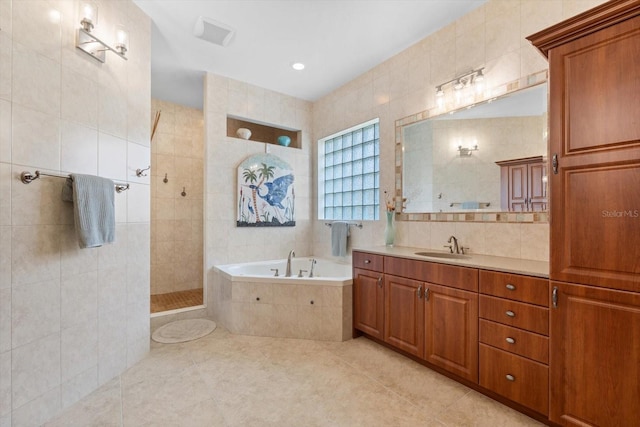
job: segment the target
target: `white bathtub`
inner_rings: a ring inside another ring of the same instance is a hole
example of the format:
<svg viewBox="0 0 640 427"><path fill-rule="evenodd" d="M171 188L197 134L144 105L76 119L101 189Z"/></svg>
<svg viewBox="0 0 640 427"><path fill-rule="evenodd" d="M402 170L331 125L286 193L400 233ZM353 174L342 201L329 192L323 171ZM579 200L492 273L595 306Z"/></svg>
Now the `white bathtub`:
<svg viewBox="0 0 640 427"><path fill-rule="evenodd" d="M314 270L314 278L309 278L312 257L298 257L293 259L291 267L292 277L284 277L286 266L286 260L278 260L214 266L213 302L214 318L233 333L248 335L336 341L342 341L352 338L352 281L351 264L318 258ZM300 270L306 270L302 277L298 277ZM278 277L272 269L278 269Z"/></svg>
<svg viewBox="0 0 640 427"><path fill-rule="evenodd" d="M269 282L286 280L286 283L295 284L338 286L350 285L352 281L351 264L326 259L309 257L292 258L291 267L291 277L285 277L287 260L275 260L213 266L232 281L257 282ZM309 277L312 259L316 259L316 263L313 269L314 277ZM274 269L278 271L278 276L276 277ZM302 277L299 276L302 269Z"/></svg>

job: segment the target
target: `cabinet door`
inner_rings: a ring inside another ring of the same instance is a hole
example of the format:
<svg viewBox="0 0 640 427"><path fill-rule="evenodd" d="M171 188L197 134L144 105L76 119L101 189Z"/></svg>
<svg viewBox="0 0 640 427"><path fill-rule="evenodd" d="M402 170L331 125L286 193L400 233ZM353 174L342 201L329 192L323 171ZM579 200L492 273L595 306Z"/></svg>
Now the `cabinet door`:
<svg viewBox="0 0 640 427"><path fill-rule="evenodd" d="M354 328L363 332L376 338L383 339L384 311L384 302L383 273L355 268L353 278L354 307L353 320Z"/></svg>
<svg viewBox="0 0 640 427"><path fill-rule="evenodd" d="M527 164L508 166L509 179L508 184L509 211L520 212L527 211L528 188L527 179Z"/></svg>
<svg viewBox="0 0 640 427"><path fill-rule="evenodd" d="M425 348L425 359L430 363L469 380L474 382L478 382L478 295L475 293L432 284L427 282L424 295L425 303L425 328L424 332Z"/></svg>
<svg viewBox="0 0 640 427"><path fill-rule="evenodd" d="M528 165L528 172L527 176L528 180L528 210L533 211L547 211L547 170L546 163L542 162Z"/></svg>
<svg viewBox="0 0 640 427"><path fill-rule="evenodd" d="M640 16L635 16L594 32L590 29L611 11L602 11L592 16L584 26L586 35L577 38L572 31L571 41L550 50L550 154L557 158L558 169L550 174L551 196L551 254L550 277L555 280L640 292L640 190L640 80L637 73L640 68ZM581 28L575 20L571 22L571 31ZM627 2L635 8L634 14L638 14L636 2ZM613 9L622 2L608 2Z"/></svg>
<svg viewBox="0 0 640 427"><path fill-rule="evenodd" d="M422 295L424 288L423 282L389 275L385 275L385 317L384 340L388 343L406 352L419 357L423 357L424 346L423 342L424 310Z"/></svg>
<svg viewBox="0 0 640 427"><path fill-rule="evenodd" d="M552 289L556 289L556 303L551 309L550 386L550 420L563 426L637 426L640 418L640 294L557 282L551 282Z"/></svg>

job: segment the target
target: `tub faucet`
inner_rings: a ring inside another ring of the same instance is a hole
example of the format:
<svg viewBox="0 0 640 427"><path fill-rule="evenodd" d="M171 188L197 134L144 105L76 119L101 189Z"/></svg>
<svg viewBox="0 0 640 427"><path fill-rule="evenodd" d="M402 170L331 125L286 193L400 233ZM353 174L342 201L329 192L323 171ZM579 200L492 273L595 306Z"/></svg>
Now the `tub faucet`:
<svg viewBox="0 0 640 427"><path fill-rule="evenodd" d="M287 261L285 276L286 277L291 277L291 261L294 256L295 258L295 254L294 250L291 250L288 256Z"/></svg>
<svg viewBox="0 0 640 427"><path fill-rule="evenodd" d="M311 278L315 277L314 276L314 267L317 262L317 260L315 259L310 259L311 263L310 272L308 277Z"/></svg>

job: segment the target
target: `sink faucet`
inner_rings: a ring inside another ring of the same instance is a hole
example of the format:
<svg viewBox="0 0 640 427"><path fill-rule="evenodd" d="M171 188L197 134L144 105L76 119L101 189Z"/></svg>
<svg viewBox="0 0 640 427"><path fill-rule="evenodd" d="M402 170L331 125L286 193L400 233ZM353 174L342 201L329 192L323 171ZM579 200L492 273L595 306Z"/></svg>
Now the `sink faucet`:
<svg viewBox="0 0 640 427"><path fill-rule="evenodd" d="M291 261L294 256L295 258L295 254L294 250L291 250L288 256L287 261L285 276L286 277L291 277Z"/></svg>
<svg viewBox="0 0 640 427"><path fill-rule="evenodd" d="M451 235L448 240L447 242L453 244L448 246L451 252L452 253L459 254L460 252L457 239L455 236Z"/></svg>

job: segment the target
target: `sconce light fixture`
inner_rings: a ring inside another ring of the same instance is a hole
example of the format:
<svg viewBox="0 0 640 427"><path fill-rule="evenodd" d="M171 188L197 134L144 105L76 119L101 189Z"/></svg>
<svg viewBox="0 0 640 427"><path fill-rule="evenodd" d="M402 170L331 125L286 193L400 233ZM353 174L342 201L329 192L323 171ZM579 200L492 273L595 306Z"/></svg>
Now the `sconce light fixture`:
<svg viewBox="0 0 640 427"><path fill-rule="evenodd" d="M464 147L460 145L458 147L459 157L467 157L471 156L473 151L477 151L478 149L478 145L476 144L471 147Z"/></svg>
<svg viewBox="0 0 640 427"><path fill-rule="evenodd" d="M125 55L128 49L128 35L123 26L119 25L116 29L116 42L115 49L91 33L97 24L97 8L93 2L84 2L80 4L80 23L81 27L77 29L76 47L101 62L105 63L105 52L110 51L124 59L127 60Z"/></svg>
<svg viewBox="0 0 640 427"><path fill-rule="evenodd" d="M445 92L446 86L451 85L454 90L456 103L460 103L463 99L462 93L464 88L474 87L476 91L481 92L483 87L484 73L484 66L461 75L455 78L440 84L436 86L436 95L438 107L442 108L444 105Z"/></svg>

